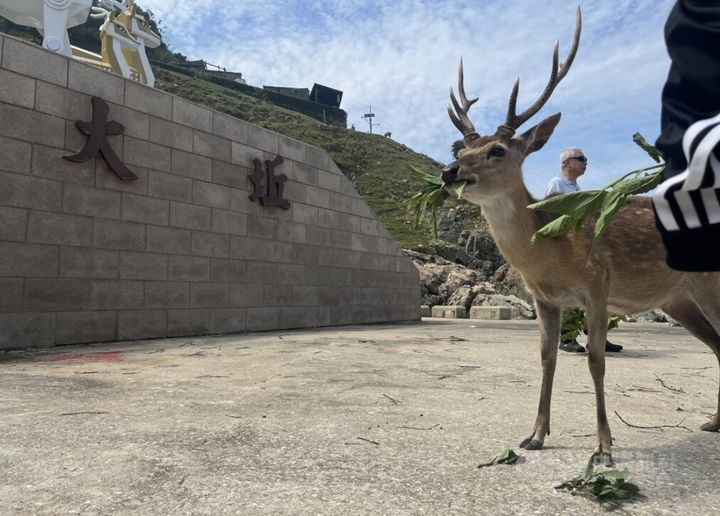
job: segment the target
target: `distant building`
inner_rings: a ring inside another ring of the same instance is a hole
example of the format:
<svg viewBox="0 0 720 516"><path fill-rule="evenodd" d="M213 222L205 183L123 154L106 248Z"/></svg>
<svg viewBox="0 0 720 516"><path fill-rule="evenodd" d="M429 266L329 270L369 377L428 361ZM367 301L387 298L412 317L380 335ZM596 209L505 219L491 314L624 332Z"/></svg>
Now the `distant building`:
<svg viewBox="0 0 720 516"><path fill-rule="evenodd" d="M309 99L317 103L337 108L339 108L341 103L343 92L332 88L315 83L312 88Z"/></svg>
<svg viewBox="0 0 720 516"><path fill-rule="evenodd" d="M187 69L191 71L200 72L206 70L206 62L203 60L196 60L192 61L187 61L180 66Z"/></svg>
<svg viewBox="0 0 720 516"><path fill-rule="evenodd" d="M246 84L246 81L242 77L242 73L238 72L230 72L226 70L226 68L210 64L203 60L197 60L193 61L188 61L179 66L198 75L205 75L219 78L233 81L242 84ZM212 67L214 69L208 69L208 66Z"/></svg>
<svg viewBox="0 0 720 516"><path fill-rule="evenodd" d="M260 88L248 85L239 72L229 72L224 68L218 67L203 60L198 60L172 65L158 63L154 64L176 70L181 67L188 74L235 90L272 103L283 108L304 114L329 125L347 128L347 113L339 107L342 99L343 92L320 84L314 84L311 91L306 88L264 85ZM231 80L236 84L228 84Z"/></svg>
<svg viewBox="0 0 720 516"><path fill-rule="evenodd" d="M307 88L280 87L278 86L268 86L264 85L262 89L276 93L300 99L305 101L309 100L310 92Z"/></svg>
<svg viewBox="0 0 720 516"><path fill-rule="evenodd" d="M223 69L221 70L206 70L200 73L209 76L215 77L232 81L242 84L246 84L246 81L242 78L242 74L239 72L230 72Z"/></svg>

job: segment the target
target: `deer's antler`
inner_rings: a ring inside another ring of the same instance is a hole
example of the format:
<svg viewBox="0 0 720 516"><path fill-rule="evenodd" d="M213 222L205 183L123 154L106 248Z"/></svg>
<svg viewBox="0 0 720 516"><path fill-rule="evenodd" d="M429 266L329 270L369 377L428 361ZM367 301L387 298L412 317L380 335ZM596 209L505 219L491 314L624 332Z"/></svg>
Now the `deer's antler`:
<svg viewBox="0 0 720 516"><path fill-rule="evenodd" d="M519 77L515 82L510 97L506 121L499 129L510 130L512 133L533 116L541 109L551 96L555 88L567 73L574 59L578 49L582 23L581 11L578 5L576 16L576 26L571 48L565 61L559 65L559 41L554 46L552 69L549 81L539 98L527 109L519 115L516 114L517 100L519 88Z"/></svg>
<svg viewBox="0 0 720 516"><path fill-rule="evenodd" d="M474 126L468 116L468 111L473 104L478 101L478 98L470 100L467 99L464 88L464 81L463 62L461 57L459 64L458 73L458 91L462 105L459 104L456 98L452 86L450 89L450 97L452 104L447 107L449 115L453 123L463 135L465 137L472 135L477 134Z"/></svg>

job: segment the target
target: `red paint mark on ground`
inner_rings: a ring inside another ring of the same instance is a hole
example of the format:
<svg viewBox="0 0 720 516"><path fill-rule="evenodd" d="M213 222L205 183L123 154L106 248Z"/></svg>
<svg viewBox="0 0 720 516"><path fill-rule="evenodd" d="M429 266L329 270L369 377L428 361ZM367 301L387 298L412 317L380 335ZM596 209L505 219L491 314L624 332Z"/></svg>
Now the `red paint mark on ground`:
<svg viewBox="0 0 720 516"><path fill-rule="evenodd" d="M111 362L120 361L123 359L122 352L111 351L109 352L103 352L83 354L72 354L58 355L50 357L50 361L82 361L105 362Z"/></svg>

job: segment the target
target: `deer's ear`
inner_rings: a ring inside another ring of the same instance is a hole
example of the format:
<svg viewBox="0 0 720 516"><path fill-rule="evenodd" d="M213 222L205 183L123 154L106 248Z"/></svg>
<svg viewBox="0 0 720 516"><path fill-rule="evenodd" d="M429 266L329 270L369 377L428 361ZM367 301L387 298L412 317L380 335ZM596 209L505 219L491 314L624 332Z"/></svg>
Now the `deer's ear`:
<svg viewBox="0 0 720 516"><path fill-rule="evenodd" d="M524 154L527 155L541 149L549 139L560 120L561 116L560 112L545 119L524 133L517 139L524 148Z"/></svg>

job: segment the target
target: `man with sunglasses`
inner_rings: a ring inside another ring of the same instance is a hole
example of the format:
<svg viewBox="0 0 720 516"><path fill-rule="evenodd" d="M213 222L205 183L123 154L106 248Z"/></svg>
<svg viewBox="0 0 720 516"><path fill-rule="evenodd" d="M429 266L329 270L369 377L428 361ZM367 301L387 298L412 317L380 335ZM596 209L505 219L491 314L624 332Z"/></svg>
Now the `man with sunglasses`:
<svg viewBox="0 0 720 516"><path fill-rule="evenodd" d="M561 169L561 173L550 181L547 188L545 196L555 195L578 191L577 179L584 174L587 167L587 159L580 148L571 147L563 150L560 155Z"/></svg>
<svg viewBox="0 0 720 516"><path fill-rule="evenodd" d="M580 190L576 180L585 173L588 161L580 148L572 147L563 150L560 155L561 173L549 181L546 192L546 197L578 191ZM570 332L569 328L582 326L587 334L584 312L581 308L571 308L563 310L562 333L566 334ZM584 346L580 345L574 337L569 339L561 340L560 349L569 352L585 352ZM617 352L623 350L622 346L606 341L606 352Z"/></svg>

